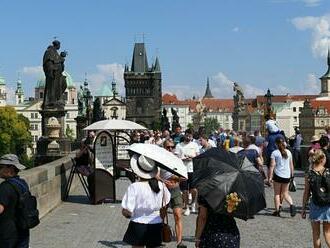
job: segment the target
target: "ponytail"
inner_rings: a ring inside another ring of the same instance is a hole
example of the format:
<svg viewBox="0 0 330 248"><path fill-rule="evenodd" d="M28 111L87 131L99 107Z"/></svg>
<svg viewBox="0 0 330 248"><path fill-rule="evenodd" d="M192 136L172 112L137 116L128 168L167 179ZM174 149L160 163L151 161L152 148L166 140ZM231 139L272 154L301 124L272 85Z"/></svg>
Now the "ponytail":
<svg viewBox="0 0 330 248"><path fill-rule="evenodd" d="M277 141L275 141L278 148L283 158L286 159L288 158L288 154L287 153L285 144L283 138L280 137L275 140Z"/></svg>
<svg viewBox="0 0 330 248"><path fill-rule="evenodd" d="M155 192L157 195L160 191L159 184L158 185L158 180L155 178L151 178L153 179L148 180L148 183L153 192Z"/></svg>

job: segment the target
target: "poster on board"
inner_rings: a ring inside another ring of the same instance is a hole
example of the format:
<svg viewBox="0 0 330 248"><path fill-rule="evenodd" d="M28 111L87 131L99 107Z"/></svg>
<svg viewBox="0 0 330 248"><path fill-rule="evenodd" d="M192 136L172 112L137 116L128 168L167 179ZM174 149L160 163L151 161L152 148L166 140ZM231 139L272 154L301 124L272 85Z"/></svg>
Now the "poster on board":
<svg viewBox="0 0 330 248"><path fill-rule="evenodd" d="M98 169L102 169L107 170L112 176L113 174L113 147L112 138L110 134L106 131L103 131L97 135L95 142L95 168Z"/></svg>

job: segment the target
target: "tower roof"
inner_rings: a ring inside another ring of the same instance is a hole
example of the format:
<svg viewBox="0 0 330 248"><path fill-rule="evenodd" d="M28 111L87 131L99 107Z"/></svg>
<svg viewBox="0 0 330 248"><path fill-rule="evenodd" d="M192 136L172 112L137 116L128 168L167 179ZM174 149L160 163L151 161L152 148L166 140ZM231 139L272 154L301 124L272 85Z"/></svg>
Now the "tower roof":
<svg viewBox="0 0 330 248"><path fill-rule="evenodd" d="M330 78L330 52L328 48L328 54L327 61L328 69L326 73L321 77L321 79L326 78Z"/></svg>
<svg viewBox="0 0 330 248"><path fill-rule="evenodd" d="M103 84L100 89L99 89L95 95L95 96L99 97L97 96L102 97L108 97L113 95L112 91L108 84L109 83L103 83Z"/></svg>
<svg viewBox="0 0 330 248"><path fill-rule="evenodd" d="M159 60L157 56L156 59L154 66L153 71L160 72L161 71L160 66Z"/></svg>
<svg viewBox="0 0 330 248"><path fill-rule="evenodd" d="M63 74L66 78L67 86L67 88L75 88L75 85L71 76L67 71L64 71ZM36 89L37 88L44 88L45 86L45 76L40 77L37 81Z"/></svg>
<svg viewBox="0 0 330 248"><path fill-rule="evenodd" d="M145 46L144 43L135 43L131 68L132 73L133 72L146 72L149 70Z"/></svg>
<svg viewBox="0 0 330 248"><path fill-rule="evenodd" d="M210 89L209 81L209 77L207 77L207 84L205 94L203 98L213 98L213 96Z"/></svg>
<svg viewBox="0 0 330 248"><path fill-rule="evenodd" d="M22 82L19 78L17 81L17 87L15 93L17 94L21 94L19 95L24 94L24 91L22 86Z"/></svg>

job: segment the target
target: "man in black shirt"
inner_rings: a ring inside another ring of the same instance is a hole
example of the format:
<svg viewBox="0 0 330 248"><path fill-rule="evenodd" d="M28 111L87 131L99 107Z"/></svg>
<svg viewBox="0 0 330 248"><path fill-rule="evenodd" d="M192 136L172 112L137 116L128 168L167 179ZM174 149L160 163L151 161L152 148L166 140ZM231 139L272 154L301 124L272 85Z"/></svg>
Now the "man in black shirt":
<svg viewBox="0 0 330 248"><path fill-rule="evenodd" d="M18 203L18 193L15 189L16 185L23 192L29 190L27 183L23 179L19 178L18 173L21 170L25 169L25 166L20 163L16 155L12 154L6 154L0 158L0 178L5 179L5 181L0 184L0 248L29 248L29 230L23 230L16 226L16 207Z"/></svg>
<svg viewBox="0 0 330 248"><path fill-rule="evenodd" d="M330 168L330 162L329 145L329 140L328 136L323 135L320 139L319 142L320 145L322 150L324 153L326 157L326 162L325 167Z"/></svg>

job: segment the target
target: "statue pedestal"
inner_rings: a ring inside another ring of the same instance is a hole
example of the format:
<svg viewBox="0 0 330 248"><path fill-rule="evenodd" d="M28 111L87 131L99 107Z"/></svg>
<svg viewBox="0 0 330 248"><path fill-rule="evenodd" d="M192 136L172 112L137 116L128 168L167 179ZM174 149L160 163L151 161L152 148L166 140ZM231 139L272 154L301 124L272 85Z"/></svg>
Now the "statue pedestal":
<svg viewBox="0 0 330 248"><path fill-rule="evenodd" d="M86 137L85 132L83 129L88 126L88 121L86 117L84 116L77 116L75 119L77 123L76 129L77 139L79 141Z"/></svg>
<svg viewBox="0 0 330 248"><path fill-rule="evenodd" d="M71 141L64 136L65 119L66 111L60 108L58 109L49 109L41 110L40 113L42 117L42 137L40 137L37 143L37 154L35 162L39 165L47 163L68 155L71 151Z"/></svg>

